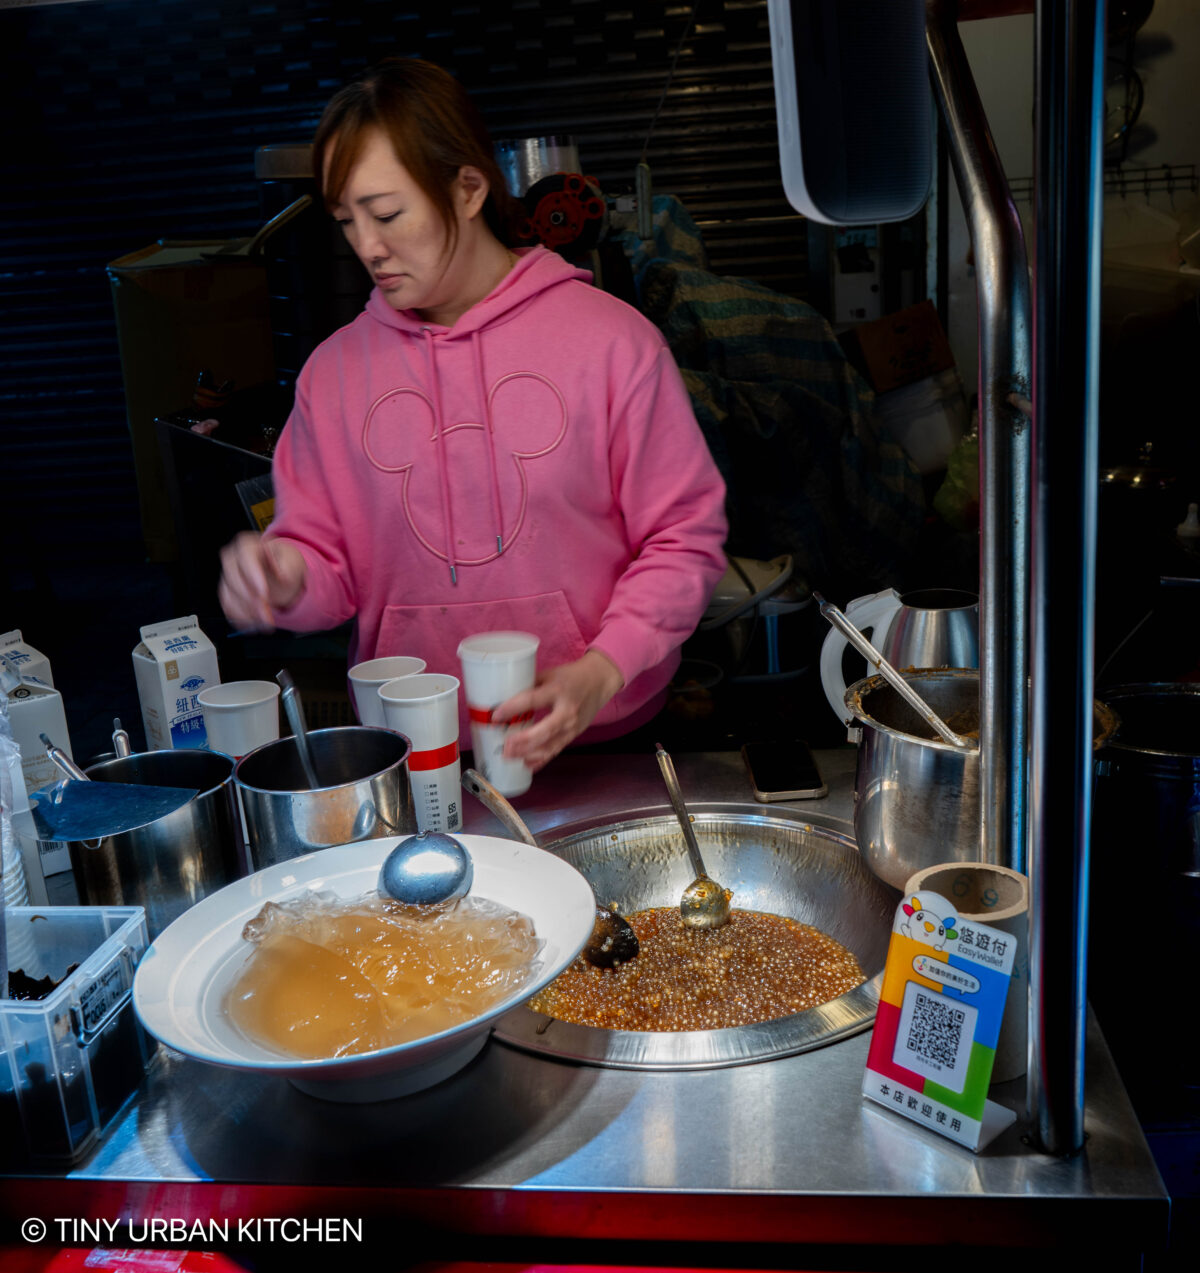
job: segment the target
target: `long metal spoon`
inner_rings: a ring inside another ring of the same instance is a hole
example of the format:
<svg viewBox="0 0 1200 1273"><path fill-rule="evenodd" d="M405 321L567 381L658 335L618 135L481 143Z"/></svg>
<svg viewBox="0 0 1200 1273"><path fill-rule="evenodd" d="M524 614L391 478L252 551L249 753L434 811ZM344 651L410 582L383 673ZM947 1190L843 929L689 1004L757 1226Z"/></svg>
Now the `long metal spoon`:
<svg viewBox="0 0 1200 1273"><path fill-rule="evenodd" d="M581 953L587 963L599 968L609 968L637 957L640 948L636 934L627 921L613 909L597 905L593 930ZM514 838L535 847L541 847L516 810L492 785L473 769L465 769L461 778L463 787L480 800Z"/></svg>
<svg viewBox="0 0 1200 1273"><path fill-rule="evenodd" d="M970 750L976 746L974 741L960 736L942 721L898 670L891 665L860 630L851 623L843 612L815 591L811 593L818 603L822 615L883 675L885 679L918 714L929 723L943 740L958 748Z"/></svg>
<svg viewBox="0 0 1200 1273"><path fill-rule="evenodd" d="M288 721L293 733L297 750L309 789L319 789L322 785L318 777L308 739L302 706L294 683L288 671L282 670L276 674L276 679L282 688L282 701Z"/></svg>
<svg viewBox="0 0 1200 1273"><path fill-rule="evenodd" d="M685 805L672 760L660 743L656 743L656 755L672 806L680 823L688 853L697 876L685 889L680 902L681 920L686 927L706 929L720 927L729 921L732 893L713 880L706 872L689 814Z"/></svg>

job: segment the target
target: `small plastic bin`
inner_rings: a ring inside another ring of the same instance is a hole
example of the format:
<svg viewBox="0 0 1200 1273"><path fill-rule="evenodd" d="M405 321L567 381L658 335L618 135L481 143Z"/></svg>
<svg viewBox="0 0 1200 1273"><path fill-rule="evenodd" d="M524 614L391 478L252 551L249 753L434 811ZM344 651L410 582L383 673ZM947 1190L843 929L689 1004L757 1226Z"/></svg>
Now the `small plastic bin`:
<svg viewBox="0 0 1200 1273"><path fill-rule="evenodd" d="M135 1016L132 1000L134 972L149 943L142 906L9 907L5 915L10 976L18 971L35 981L47 978L58 984L40 999L0 999L0 1162L7 1166L20 1162L24 1146L28 1159L65 1166L76 1162L88 1151L139 1084L157 1045L146 1035Z"/></svg>

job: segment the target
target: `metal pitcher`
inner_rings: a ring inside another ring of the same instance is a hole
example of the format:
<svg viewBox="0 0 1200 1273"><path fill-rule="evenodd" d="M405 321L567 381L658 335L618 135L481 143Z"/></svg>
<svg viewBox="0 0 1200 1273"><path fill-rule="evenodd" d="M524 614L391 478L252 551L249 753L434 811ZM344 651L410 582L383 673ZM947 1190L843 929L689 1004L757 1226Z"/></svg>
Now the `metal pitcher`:
<svg viewBox="0 0 1200 1273"><path fill-rule="evenodd" d="M894 588L854 599L843 609L847 619L869 638L886 660L899 669L918 668L978 668L978 595L955 589L924 589L900 594ZM846 706L847 681L843 673L843 655L848 641L838 630L831 630L824 640L820 661L822 684L832 710L848 725L853 715Z"/></svg>
<svg viewBox="0 0 1200 1273"><path fill-rule="evenodd" d="M415 833L417 829L406 764L410 749L409 740L397 732L378 727L348 726L306 732L309 750L321 787L309 787L294 736L286 736L250 752L237 763L234 777L244 812L252 867L258 870L323 848L375 838Z"/></svg>
<svg viewBox="0 0 1200 1273"><path fill-rule="evenodd" d="M90 781L193 788L199 794L176 810L145 824L101 839L96 848L80 842L69 842L72 871L80 902L85 905L139 905L145 909L147 929L151 940L189 907L242 875L244 858L240 823L233 794L234 758L205 749L150 750L89 765L85 772Z"/></svg>

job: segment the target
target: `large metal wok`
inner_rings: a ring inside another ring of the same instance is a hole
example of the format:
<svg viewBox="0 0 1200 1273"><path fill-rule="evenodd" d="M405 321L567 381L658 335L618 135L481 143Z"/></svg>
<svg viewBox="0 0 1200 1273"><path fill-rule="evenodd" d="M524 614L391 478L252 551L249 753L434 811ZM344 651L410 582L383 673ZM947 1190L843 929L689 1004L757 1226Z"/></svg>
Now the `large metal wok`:
<svg viewBox="0 0 1200 1273"><path fill-rule="evenodd" d="M500 1018L494 1032L498 1039L522 1049L591 1064L621 1068L677 1070L717 1068L780 1057L819 1047L867 1029L873 1022L898 893L868 872L851 837L822 828L784 810L761 815L712 811L692 802L695 830L707 866L734 894L734 907L783 914L820 929L854 952L869 979L862 986L826 1004L770 1022L719 1030L688 1032L637 1032L606 1030L556 1021L522 1006ZM665 814L606 825L560 828L546 847L578 869L588 879L601 905L618 904L624 914L651 907L675 906L693 874L676 818Z"/></svg>

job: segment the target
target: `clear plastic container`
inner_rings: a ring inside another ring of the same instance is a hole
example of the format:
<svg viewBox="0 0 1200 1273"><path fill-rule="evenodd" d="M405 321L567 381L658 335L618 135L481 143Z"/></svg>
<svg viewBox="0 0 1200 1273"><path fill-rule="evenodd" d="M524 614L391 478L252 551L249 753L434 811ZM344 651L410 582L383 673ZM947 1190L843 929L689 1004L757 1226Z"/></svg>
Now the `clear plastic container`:
<svg viewBox="0 0 1200 1273"><path fill-rule="evenodd" d="M31 1160L69 1165L85 1155L142 1080L147 1063L158 1045L143 1032L131 1002L134 972L149 943L143 907L64 906L8 908L6 915L9 974L57 983L43 998L31 999L0 998L0 1159L6 1167L20 1161L22 1146Z"/></svg>

